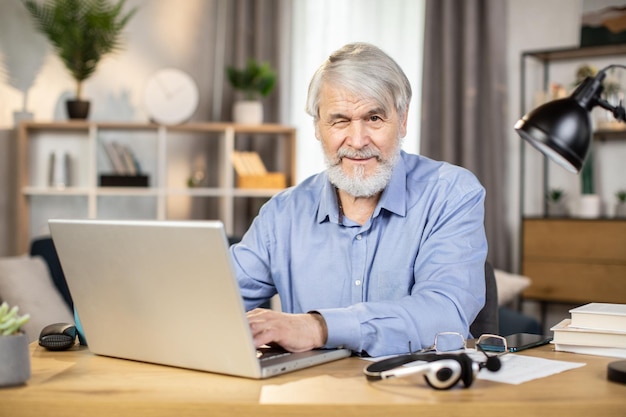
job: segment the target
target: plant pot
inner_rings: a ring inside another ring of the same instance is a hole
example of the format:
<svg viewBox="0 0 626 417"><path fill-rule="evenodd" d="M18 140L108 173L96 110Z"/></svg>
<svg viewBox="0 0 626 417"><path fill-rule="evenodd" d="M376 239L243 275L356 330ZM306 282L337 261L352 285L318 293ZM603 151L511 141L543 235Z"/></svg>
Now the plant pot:
<svg viewBox="0 0 626 417"><path fill-rule="evenodd" d="M67 114L69 119L87 119L89 114L90 106L90 102L82 100L67 100L66 103Z"/></svg>
<svg viewBox="0 0 626 417"><path fill-rule="evenodd" d="M256 100L246 100L242 101L236 101L233 106L233 122L240 124L251 124L255 125L262 124L263 120L263 107L261 102Z"/></svg>
<svg viewBox="0 0 626 417"><path fill-rule="evenodd" d="M24 384L30 378L31 372L30 363L29 340L26 334L22 332L15 335L4 336L0 336L0 387L6 387Z"/></svg>
<svg viewBox="0 0 626 417"><path fill-rule="evenodd" d="M562 201L555 202L553 201L548 201L548 216L551 217L565 217L569 214L568 211L567 205Z"/></svg>
<svg viewBox="0 0 626 417"><path fill-rule="evenodd" d="M615 207L615 217L618 218L626 218L626 202L618 202Z"/></svg>
<svg viewBox="0 0 626 417"><path fill-rule="evenodd" d="M596 218L600 217L601 213L601 203L600 196L596 194L584 194L580 196L579 205L579 209L578 216L582 218Z"/></svg>

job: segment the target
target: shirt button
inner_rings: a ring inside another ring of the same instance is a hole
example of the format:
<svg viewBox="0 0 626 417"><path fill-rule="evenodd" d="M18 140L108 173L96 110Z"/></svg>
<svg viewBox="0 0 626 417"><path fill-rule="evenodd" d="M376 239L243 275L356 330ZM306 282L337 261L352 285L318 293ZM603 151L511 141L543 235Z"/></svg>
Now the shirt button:
<svg viewBox="0 0 626 417"><path fill-rule="evenodd" d="M361 280L356 280L355 283L356 286L360 286L361 284Z"/></svg>
<svg viewBox="0 0 626 417"><path fill-rule="evenodd" d="M360 234L356 236L356 238L357 240L361 240L362 239L362 235Z"/></svg>

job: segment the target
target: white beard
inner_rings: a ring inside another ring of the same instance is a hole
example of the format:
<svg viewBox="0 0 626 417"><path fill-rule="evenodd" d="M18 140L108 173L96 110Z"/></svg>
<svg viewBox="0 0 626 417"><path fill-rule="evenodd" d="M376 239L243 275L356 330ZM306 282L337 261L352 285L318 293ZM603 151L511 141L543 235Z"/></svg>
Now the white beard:
<svg viewBox="0 0 626 417"><path fill-rule="evenodd" d="M387 160L382 160L380 153L376 150L368 148L358 151L347 148L340 148L335 158L331 160L325 151L324 153L327 167L327 174L330 181L335 187L346 192L352 196L357 197L370 197L375 195L384 189L390 181L394 167L400 154L400 142L398 147L391 157ZM376 157L380 163L374 173L369 176L365 177L365 167L361 166L355 166L351 173L345 173L341 165L342 158L347 156L353 158L363 158Z"/></svg>

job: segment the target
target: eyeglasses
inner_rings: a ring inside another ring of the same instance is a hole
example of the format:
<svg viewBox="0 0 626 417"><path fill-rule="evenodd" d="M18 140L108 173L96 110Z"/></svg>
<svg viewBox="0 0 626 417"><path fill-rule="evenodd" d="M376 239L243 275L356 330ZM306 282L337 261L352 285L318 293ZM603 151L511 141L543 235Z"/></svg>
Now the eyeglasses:
<svg viewBox="0 0 626 417"><path fill-rule="evenodd" d="M467 346L465 338L459 332L441 332L436 334L434 342L432 346L415 351L411 350L411 343L409 340L409 354L436 352L434 353L447 353L457 351L462 351L466 350ZM507 340L503 336L492 334L482 334L475 343L476 348L486 356L500 356L508 352Z"/></svg>
<svg viewBox="0 0 626 417"><path fill-rule="evenodd" d="M495 352L495 356L500 356L508 353L508 347L506 338L502 336L490 334L484 334L480 336L475 345L477 349L484 353L488 357L487 352L494 354Z"/></svg>
<svg viewBox="0 0 626 417"><path fill-rule="evenodd" d="M409 341L409 354L434 352L441 353L463 350L466 350L466 340L459 332L441 332L436 334L434 342L430 347L424 348L416 351L412 351L411 346L411 342Z"/></svg>

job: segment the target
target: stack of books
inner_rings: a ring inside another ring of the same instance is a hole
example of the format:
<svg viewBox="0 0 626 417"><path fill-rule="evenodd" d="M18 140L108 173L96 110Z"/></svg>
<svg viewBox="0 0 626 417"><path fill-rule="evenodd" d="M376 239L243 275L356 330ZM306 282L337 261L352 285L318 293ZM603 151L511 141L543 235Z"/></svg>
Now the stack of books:
<svg viewBox="0 0 626 417"><path fill-rule="evenodd" d="M553 342L555 350L594 355L626 358L626 304L596 303L590 303L570 310L571 318L565 319L550 329L554 332Z"/></svg>
<svg viewBox="0 0 626 417"><path fill-rule="evenodd" d="M268 172L258 153L254 152L234 151L232 155L232 160L237 176L237 188L251 188L282 189L286 187L286 177L284 173L278 172Z"/></svg>

